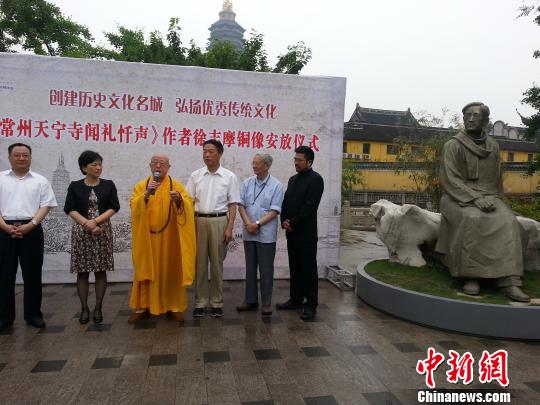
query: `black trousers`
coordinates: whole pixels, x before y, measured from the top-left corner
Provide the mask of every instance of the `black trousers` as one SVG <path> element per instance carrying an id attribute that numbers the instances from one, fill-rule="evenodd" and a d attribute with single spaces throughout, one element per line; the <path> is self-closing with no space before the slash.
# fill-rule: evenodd
<path id="1" fill-rule="evenodd" d="M 16 275 L 19 262 L 20 263 L 24 284 L 24 318 L 27 319 L 37 317 L 42 318 L 42 313 L 40 309 L 42 298 L 42 269 L 44 253 L 44 240 L 42 227 L 39 225 L 21 239 L 13 239 L 5 232 L 0 229 L 0 319 L 8 321 L 14 321 L 15 317 L 15 292 L 14 294 Z"/>
<path id="2" fill-rule="evenodd" d="M 290 297 L 291 301 L 297 304 L 303 304 L 305 308 L 315 309 L 318 304 L 318 276 L 316 256 L 317 254 L 317 241 L 307 241 L 300 238 L 289 238 L 287 241 L 288 254 L 290 273 Z"/>

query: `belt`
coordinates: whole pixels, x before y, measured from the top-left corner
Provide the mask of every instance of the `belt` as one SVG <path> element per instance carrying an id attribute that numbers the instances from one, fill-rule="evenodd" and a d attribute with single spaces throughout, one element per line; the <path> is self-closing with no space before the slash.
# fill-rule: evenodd
<path id="1" fill-rule="evenodd" d="M 32 220 L 30 219 L 21 219 L 17 220 L 4 220 L 5 223 L 9 225 L 14 225 L 18 226 L 20 225 L 29 223 Z"/>
<path id="2" fill-rule="evenodd" d="M 206 218 L 213 217 L 219 217 L 226 216 L 227 214 L 227 212 L 209 213 L 197 213 L 196 211 L 195 216 L 198 217 L 202 217 Z"/>

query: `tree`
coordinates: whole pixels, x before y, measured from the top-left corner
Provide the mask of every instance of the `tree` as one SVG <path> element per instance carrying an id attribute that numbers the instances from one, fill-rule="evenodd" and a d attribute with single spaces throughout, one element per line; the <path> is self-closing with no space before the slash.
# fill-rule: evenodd
<path id="1" fill-rule="evenodd" d="M 524 97 L 521 102 L 532 107 L 536 112 L 532 115 L 528 117 L 524 117 L 520 115 L 523 123 L 527 126 L 525 133 L 525 137 L 531 140 L 540 138 L 540 87 L 535 83 L 533 83 L 532 87 L 526 90 L 523 94 Z M 519 9 L 520 13 L 517 18 L 523 17 L 533 16 L 533 22 L 540 26 L 540 1 L 536 1 L 535 4 L 524 4 Z M 535 50 L 533 53 L 533 58 L 540 59 L 540 50 Z M 537 154 L 536 159 L 536 169 L 540 169 L 540 158 Z"/>
<path id="2" fill-rule="evenodd" d="M 420 139 L 415 142 L 410 139 L 402 138 L 395 139 L 399 150 L 396 160 L 398 165 L 395 171 L 398 174 L 407 174 L 409 178 L 415 185 L 415 191 L 419 193 L 424 192 L 428 194 L 432 203 L 438 206 L 440 200 L 441 194 L 439 174 L 439 165 L 443 147 L 446 142 L 450 139 L 454 132 L 441 133 L 435 134 L 425 139 Z"/>
<path id="3" fill-rule="evenodd" d="M 534 17 L 533 20 L 537 25 L 540 25 L 540 1 L 536 0 L 534 4 L 524 4 L 518 8 L 519 12 L 518 18 L 525 17 L 531 15 Z M 535 50 L 533 54 L 533 58 L 540 58 L 540 50 Z"/>
<path id="4" fill-rule="evenodd" d="M 105 36 L 109 44 L 108 48 L 96 46 L 88 28 L 64 16 L 58 7 L 44 0 L 0 0 L 0 52 L 15 52 L 20 47 L 40 55 L 60 56 L 107 59 L 131 62 L 211 67 L 215 68 L 277 73 L 298 74 L 311 58 L 311 50 L 302 42 L 289 46 L 286 53 L 279 56 L 276 66 L 272 69 L 268 64 L 267 54 L 264 48 L 264 38 L 262 34 L 252 31 L 249 38 L 244 42 L 242 49 L 238 50 L 229 42 L 218 42 L 206 51 L 197 46 L 193 40 L 189 42 L 189 48 L 184 46 L 181 39 L 181 29 L 178 18 L 171 18 L 165 37 L 157 30 L 151 31 L 147 38 L 142 29 L 133 29 L 119 25 L 116 32 L 106 32 Z"/>
<path id="5" fill-rule="evenodd" d="M 204 66 L 212 68 L 229 69 L 238 69 L 238 65 L 239 55 L 235 47 L 231 42 L 227 41 L 216 41 L 213 46 L 209 49 L 205 55 Z"/>
<path id="6" fill-rule="evenodd" d="M 187 49 L 182 46 L 182 42 L 180 36 L 181 28 L 179 24 L 179 18 L 171 18 L 169 21 L 169 25 L 167 35 L 167 40 L 169 44 L 170 51 L 170 55 L 171 59 L 175 61 L 178 65 L 182 65 L 186 64 L 186 55 Z"/>
<path id="7" fill-rule="evenodd" d="M 178 24 L 179 18 L 170 18 L 169 25 L 165 41 L 159 31 L 155 30 L 150 33 L 148 41 L 145 39 L 145 35 L 143 29 L 131 29 L 124 26 L 118 26 L 118 33 L 106 32 L 105 36 L 113 49 L 111 50 L 102 49 L 99 56 L 108 59 L 131 62 L 141 62 L 159 64 L 182 65 L 186 65 L 186 54 L 188 50 L 182 46 L 182 42 L 180 36 L 181 29 Z"/>
<path id="8" fill-rule="evenodd" d="M 352 161 L 344 158 L 342 168 L 341 196 L 342 203 L 346 200 L 350 199 L 351 193 L 354 186 L 364 184 L 362 173 L 357 169 Z"/>
<path id="9" fill-rule="evenodd" d="M 197 46 L 195 42 L 192 39 L 190 42 L 190 46 L 187 50 L 186 57 L 186 65 L 191 66 L 205 66 L 205 55 L 201 48 Z"/>
<path id="10" fill-rule="evenodd" d="M 43 0 L 0 0 L 0 51 L 6 52 L 15 50 L 19 46 L 36 54 L 43 55 L 88 58 L 95 57 L 97 49 L 92 44 L 93 39 L 88 28 L 71 20 L 63 15 L 58 7 Z"/>
<path id="11" fill-rule="evenodd" d="M 417 122 L 419 126 L 423 127 L 442 128 L 460 129 L 463 127 L 462 118 L 459 114 L 455 112 L 451 112 L 446 106 L 441 109 L 441 115 L 436 115 L 429 112 L 425 110 L 421 110 L 414 113 Z M 488 126 L 492 124 L 490 123 Z"/>
<path id="12" fill-rule="evenodd" d="M 240 70 L 264 72 L 268 72 L 269 68 L 267 58 L 267 54 L 264 48 L 264 40 L 263 35 L 253 30 L 249 39 L 244 42 L 243 50 L 239 57 L 238 63 L 238 67 Z"/>
<path id="13" fill-rule="evenodd" d="M 406 137 L 399 137 L 395 140 L 398 148 L 398 154 L 396 159 L 398 166 L 394 171 L 398 174 L 407 174 L 409 178 L 415 185 L 415 191 L 419 193 L 425 192 L 429 195 L 431 203 L 438 207 L 441 195 L 439 172 L 439 166 L 443 147 L 446 142 L 462 128 L 460 116 L 456 113 L 450 113 L 447 108 L 443 108 L 441 116 L 433 115 L 425 111 L 416 112 L 418 125 L 416 129 L 418 133 L 422 131 L 429 131 L 427 136 L 414 138 Z M 449 128 L 444 127 L 449 124 Z"/>
<path id="14" fill-rule="evenodd" d="M 149 57 L 149 52 L 146 52 L 146 45 L 143 30 L 132 30 L 122 26 L 118 26 L 118 34 L 106 32 L 105 36 L 113 48 L 115 50 L 109 51 L 105 50 L 102 54 L 102 56 L 108 59 L 131 62 L 148 62 L 152 63 L 152 60 L 144 60 Z"/>
<path id="15" fill-rule="evenodd" d="M 311 49 L 308 47 L 302 41 L 294 45 L 287 47 L 287 53 L 278 57 L 278 61 L 275 68 L 273 70 L 274 73 L 299 74 L 299 73 L 307 63 L 311 60 L 312 54 Z"/>
<path id="16" fill-rule="evenodd" d="M 302 42 L 288 47 L 286 53 L 279 56 L 275 68 L 270 68 L 268 64 L 267 53 L 264 47 L 264 35 L 253 30 L 241 49 L 237 50 L 230 41 L 217 41 L 205 52 L 192 41 L 189 48 L 183 47 L 180 35 L 181 30 L 177 18 L 171 18 L 165 42 L 158 30 L 150 33 L 149 40 L 145 40 L 143 30 L 133 30 L 119 25 L 117 33 L 108 32 L 104 34 L 114 50 L 110 51 L 102 50 L 99 55 L 107 59 L 162 64 L 184 65 L 226 69 L 293 74 L 298 74 L 311 58 L 311 50 Z"/>

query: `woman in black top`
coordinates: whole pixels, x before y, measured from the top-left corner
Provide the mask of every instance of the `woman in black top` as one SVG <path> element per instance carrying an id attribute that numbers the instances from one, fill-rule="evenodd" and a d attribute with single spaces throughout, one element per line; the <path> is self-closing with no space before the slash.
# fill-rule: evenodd
<path id="1" fill-rule="evenodd" d="M 93 314 L 93 322 L 100 323 L 103 319 L 101 308 L 107 285 L 106 271 L 114 271 L 113 252 L 113 234 L 110 219 L 120 208 L 116 188 L 112 180 L 100 179 L 103 159 L 98 153 L 91 151 L 84 151 L 77 160 L 81 171 L 86 177 L 69 185 L 65 203 L 64 210 L 74 221 L 72 229 L 71 264 L 71 273 L 77 273 L 77 289 L 81 304 L 81 313 L 79 321 L 82 325 L 88 323 L 90 315 L 88 304 L 89 274 L 94 272 L 95 280 L 96 304 Z"/>

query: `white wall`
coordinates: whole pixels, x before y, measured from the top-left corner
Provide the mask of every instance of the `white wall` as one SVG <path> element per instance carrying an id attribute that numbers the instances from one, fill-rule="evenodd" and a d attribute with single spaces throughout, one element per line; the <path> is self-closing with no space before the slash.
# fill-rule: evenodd
<path id="1" fill-rule="evenodd" d="M 121 200 L 121 210 L 113 222 L 119 233 L 126 235 L 117 239 L 116 269 L 110 280 L 130 281 L 132 276 L 129 228 L 129 196 L 135 183 L 149 174 L 148 164 L 152 154 L 158 152 L 167 154 L 171 161 L 170 174 L 185 184 L 191 172 L 202 166 L 202 147 L 195 144 L 195 133 L 202 129 L 208 139 L 215 130 L 221 141 L 234 139 L 234 143 L 225 147 L 221 165 L 233 171 L 243 180 L 252 174 L 251 159 L 256 152 L 269 153 L 275 158 L 271 173 L 284 183 L 294 174 L 293 158 L 296 138 L 299 143 L 304 135 L 304 145 L 318 138 L 314 168 L 325 178 L 325 190 L 319 211 L 319 265 L 338 264 L 341 163 L 345 78 L 310 77 L 185 67 L 47 57 L 13 54 L 0 54 L 0 124 L 0 170 L 8 169 L 7 148 L 10 143 L 25 142 L 33 147 L 33 170 L 44 175 L 53 183 L 58 199 L 62 205 L 69 182 L 82 177 L 77 165 L 77 157 L 85 149 L 97 150 L 104 158 L 103 177 L 115 181 Z M 70 282 L 75 278 L 69 274 L 69 238 L 71 223 L 60 207 L 46 220 L 47 248 L 44 267 L 44 282 Z M 239 218 L 235 227 L 236 238 L 226 257 L 224 279 L 244 278 L 244 259 L 241 236 L 241 226 Z M 190 100 L 213 101 L 212 114 L 178 112 L 177 99 Z M 276 260 L 276 278 L 288 277 L 285 236 L 280 232 Z M 150 97 L 161 100 L 163 107 L 151 112 Z M 239 145 L 239 131 L 249 136 L 249 145 Z M 105 125 L 110 123 L 115 141 L 104 135 Z M 85 128 L 98 128 L 96 140 Z M 146 139 L 136 134 L 140 127 L 147 130 Z M 28 124 L 29 130 L 19 129 L 21 122 Z M 129 143 L 125 131 L 121 140 L 122 129 L 128 128 Z M 289 136 L 291 140 L 289 145 L 281 141 Z M 102 99 L 104 108 L 95 105 Z M 180 136 L 190 130 L 191 136 Z M 64 167 L 59 163 L 63 157 Z"/>

